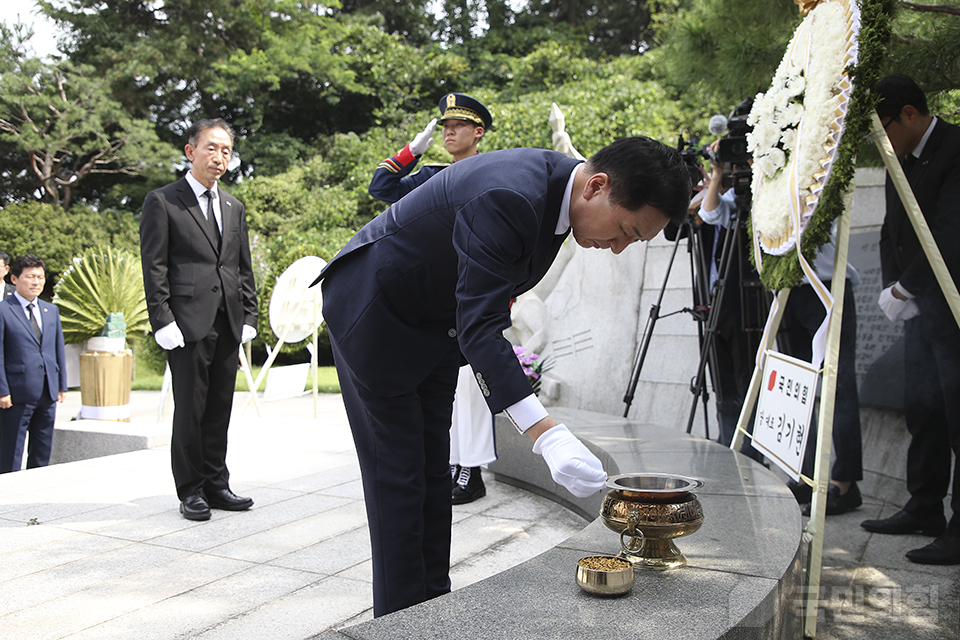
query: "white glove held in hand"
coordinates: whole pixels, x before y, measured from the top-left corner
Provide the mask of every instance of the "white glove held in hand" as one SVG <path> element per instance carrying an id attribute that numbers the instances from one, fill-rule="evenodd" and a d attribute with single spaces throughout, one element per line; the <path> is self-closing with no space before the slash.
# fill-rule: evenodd
<path id="1" fill-rule="evenodd" d="M 165 350 L 172 350 L 172 349 L 185 346 L 183 335 L 176 322 L 174 321 L 156 331 L 154 335 L 156 343 Z"/>
<path id="2" fill-rule="evenodd" d="M 249 342 L 255 338 L 257 334 L 256 328 L 250 325 L 245 324 L 242 326 L 241 345 Z"/>
<path id="3" fill-rule="evenodd" d="M 432 136 L 437 124 L 437 119 L 433 118 L 423 131 L 416 136 L 412 142 L 408 145 L 411 153 L 416 156 L 420 156 L 424 154 L 434 141 Z"/>
<path id="4" fill-rule="evenodd" d="M 893 289 L 896 285 L 896 283 L 882 290 L 878 300 L 878 304 L 891 322 L 895 322 L 912 318 L 920 314 L 919 308 L 913 299 L 903 300 L 896 298 L 893 294 Z"/>
<path id="5" fill-rule="evenodd" d="M 575 496 L 582 498 L 592 495 L 604 487 L 607 476 L 599 459 L 584 446 L 562 423 L 542 433 L 533 445 L 533 452 L 542 456 L 550 469 L 554 481 L 563 486 Z"/>

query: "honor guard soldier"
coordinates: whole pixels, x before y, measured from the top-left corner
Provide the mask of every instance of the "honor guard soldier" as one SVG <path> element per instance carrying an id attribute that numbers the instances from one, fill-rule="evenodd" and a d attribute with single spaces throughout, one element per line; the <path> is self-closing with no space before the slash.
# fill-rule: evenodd
<path id="1" fill-rule="evenodd" d="M 438 123 L 442 129 L 443 141 L 454 162 L 478 154 L 477 144 L 492 124 L 492 117 L 487 108 L 479 101 L 465 94 L 450 93 L 439 100 L 440 119 L 432 119 L 422 132 L 393 156 L 384 160 L 379 164 L 368 189 L 371 196 L 389 204 L 394 203 L 448 165 L 444 164 L 426 164 L 415 173 L 410 175 L 421 157 L 433 143 L 433 135 Z"/>

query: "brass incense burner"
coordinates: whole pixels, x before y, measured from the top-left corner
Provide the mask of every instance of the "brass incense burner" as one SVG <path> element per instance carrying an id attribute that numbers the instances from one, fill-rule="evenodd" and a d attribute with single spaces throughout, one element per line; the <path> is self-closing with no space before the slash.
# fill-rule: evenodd
<path id="1" fill-rule="evenodd" d="M 692 534 L 700 528 L 704 518 L 701 503 L 691 491 L 704 485 L 702 481 L 683 476 L 668 474 L 625 474 L 611 477 L 607 481 L 608 492 L 601 505 L 600 515 L 606 527 L 620 534 L 621 552 L 618 556 L 630 561 L 635 567 L 662 570 L 686 566 L 687 559 L 674 543 L 674 539 Z"/>

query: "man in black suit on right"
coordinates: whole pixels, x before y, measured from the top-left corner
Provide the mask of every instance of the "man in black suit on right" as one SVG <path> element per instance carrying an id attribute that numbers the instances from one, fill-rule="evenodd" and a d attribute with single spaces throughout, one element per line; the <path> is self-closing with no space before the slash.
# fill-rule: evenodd
<path id="1" fill-rule="evenodd" d="M 960 452 L 960 328 L 954 318 L 905 209 L 888 175 L 886 185 L 886 215 L 881 232 L 880 249 L 884 287 L 878 302 L 891 321 L 904 320 L 905 356 L 905 419 L 911 439 L 907 455 L 907 487 L 911 497 L 903 509 L 889 518 L 863 521 L 862 527 L 875 533 L 936 535 L 934 542 L 906 553 L 906 557 L 915 563 L 953 565 L 960 564 L 960 466 L 957 459 Z M 877 113 L 897 155 L 954 282 L 960 277 L 960 253 L 956 249 L 960 240 L 960 128 L 930 115 L 923 91 L 908 76 L 894 75 L 882 79 L 875 88 L 879 98 Z M 952 476 L 952 517 L 946 522 L 942 503 L 951 485 L 951 450 L 955 461 Z"/>

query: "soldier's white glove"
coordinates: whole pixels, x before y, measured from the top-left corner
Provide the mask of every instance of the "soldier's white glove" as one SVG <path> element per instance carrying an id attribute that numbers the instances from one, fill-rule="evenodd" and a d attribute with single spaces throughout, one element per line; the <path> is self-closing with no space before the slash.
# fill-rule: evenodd
<path id="1" fill-rule="evenodd" d="M 893 290 L 898 284 L 894 283 L 882 291 L 878 300 L 879 305 L 887 317 L 893 322 L 910 319 L 920 314 L 919 307 L 913 299 L 902 300 L 893 295 Z M 897 287 L 900 292 L 906 294 L 902 287 Z"/>
<path id="2" fill-rule="evenodd" d="M 154 333 L 155 340 L 159 346 L 165 350 L 172 350 L 172 349 L 185 346 L 183 335 L 175 320 Z"/>
<path id="3" fill-rule="evenodd" d="M 561 423 L 544 432 L 534 443 L 533 452 L 542 456 L 550 469 L 554 481 L 563 486 L 575 496 L 581 498 L 592 495 L 604 487 L 607 476 L 599 459 Z"/>
<path id="4" fill-rule="evenodd" d="M 241 343 L 242 345 L 251 341 L 256 337 L 257 333 L 257 329 L 251 325 L 245 324 L 242 326 Z"/>
<path id="5" fill-rule="evenodd" d="M 420 156 L 424 154 L 434 141 L 432 136 L 436 128 L 437 120 L 435 117 L 429 123 L 424 130 L 415 137 L 408 145 L 411 153 L 416 156 Z"/>

